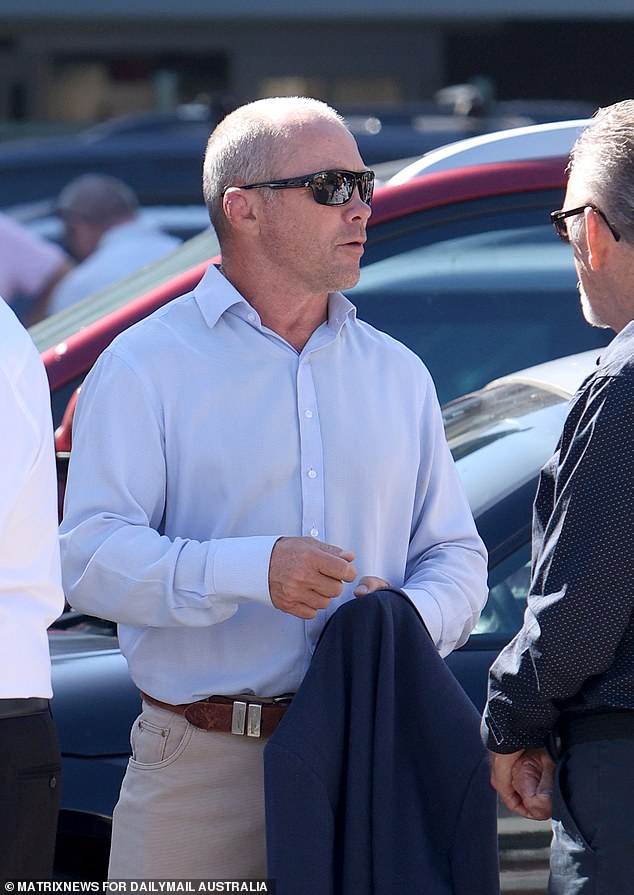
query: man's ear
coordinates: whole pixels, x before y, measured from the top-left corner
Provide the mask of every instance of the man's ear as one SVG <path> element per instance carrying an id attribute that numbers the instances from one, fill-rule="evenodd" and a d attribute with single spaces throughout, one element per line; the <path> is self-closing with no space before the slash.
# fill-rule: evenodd
<path id="1" fill-rule="evenodd" d="M 588 263 L 591 269 L 598 270 L 604 266 L 614 245 L 616 244 L 609 229 L 599 214 L 596 213 L 591 207 L 587 207 L 584 212 L 588 253 Z"/>
<path id="2" fill-rule="evenodd" d="M 223 210 L 229 226 L 236 230 L 251 229 L 256 221 L 256 217 L 253 198 L 248 191 L 233 187 L 229 187 L 226 191 L 223 197 Z"/>

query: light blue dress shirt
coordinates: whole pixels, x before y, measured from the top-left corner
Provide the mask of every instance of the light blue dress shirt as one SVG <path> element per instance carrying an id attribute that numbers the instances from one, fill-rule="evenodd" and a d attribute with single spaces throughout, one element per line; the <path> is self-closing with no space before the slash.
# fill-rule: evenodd
<path id="1" fill-rule="evenodd" d="M 446 443 L 434 387 L 422 362 L 402 344 L 357 319 L 353 305 L 340 293 L 330 295 L 328 321 L 316 330 L 300 353 L 262 324 L 258 314 L 213 266 L 196 288 L 121 334 L 103 354 L 86 380 L 77 405 L 61 544 L 66 596 L 75 608 L 119 622 L 120 643 L 136 685 L 158 699 L 180 704 L 215 694 L 251 692 L 264 697 L 297 690 L 327 616 L 353 595 L 354 583 L 313 620 L 305 621 L 275 609 L 269 600 L 268 573 L 271 552 L 277 537 L 305 535 L 354 551 L 357 575 L 376 575 L 405 590 L 419 609 L 439 650 L 444 656 L 467 638 L 486 600 L 486 557 Z"/>

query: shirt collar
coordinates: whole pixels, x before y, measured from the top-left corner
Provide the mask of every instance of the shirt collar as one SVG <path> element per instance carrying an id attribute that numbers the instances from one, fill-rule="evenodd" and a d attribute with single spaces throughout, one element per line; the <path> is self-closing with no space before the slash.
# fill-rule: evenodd
<path id="1" fill-rule="evenodd" d="M 210 264 L 198 285 L 193 290 L 194 297 L 201 313 L 208 326 L 212 329 L 225 312 L 234 306 L 243 305 L 245 310 L 250 307 L 244 298 L 222 274 L 216 265 Z"/>
<path id="2" fill-rule="evenodd" d="M 628 362 L 633 353 L 634 333 L 634 321 L 630 321 L 603 349 L 597 349 L 599 356 L 597 362 L 597 366 L 600 373 L 608 374 L 616 367 L 617 368 Z"/>
<path id="3" fill-rule="evenodd" d="M 259 316 L 252 307 L 215 265 L 210 264 L 199 284 L 194 288 L 193 293 L 201 313 L 210 329 L 214 327 L 224 313 L 231 311 L 259 328 L 261 324 Z M 348 319 L 356 318 L 356 308 L 341 292 L 329 294 L 327 327 L 334 335 L 338 335 Z"/>
<path id="4" fill-rule="evenodd" d="M 348 298 L 339 292 L 329 294 L 328 315 L 328 328 L 338 334 L 349 319 L 352 321 L 356 318 L 356 308 Z"/>

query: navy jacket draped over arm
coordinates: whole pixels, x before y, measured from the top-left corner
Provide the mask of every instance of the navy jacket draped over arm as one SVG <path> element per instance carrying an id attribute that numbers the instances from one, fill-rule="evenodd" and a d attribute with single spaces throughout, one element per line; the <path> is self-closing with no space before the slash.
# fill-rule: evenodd
<path id="1" fill-rule="evenodd" d="M 265 787 L 269 876 L 277 881 L 277 895 L 413 895 L 495 895 L 499 890 L 495 795 L 489 783 L 488 760 L 479 735 L 479 715 L 437 652 L 417 611 L 403 593 L 386 589 L 343 604 L 326 625 L 306 676 L 286 715 L 265 748 Z"/>

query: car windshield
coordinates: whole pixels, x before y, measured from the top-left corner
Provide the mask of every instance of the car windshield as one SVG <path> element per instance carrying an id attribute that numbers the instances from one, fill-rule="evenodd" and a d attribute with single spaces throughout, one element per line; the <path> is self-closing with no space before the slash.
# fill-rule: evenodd
<path id="1" fill-rule="evenodd" d="M 472 511 L 476 518 L 507 495 L 535 477 L 555 448 L 567 410 L 568 399 L 559 392 L 532 384 L 510 380 L 448 403 L 443 409 L 446 436 L 469 500 Z"/>

